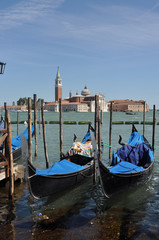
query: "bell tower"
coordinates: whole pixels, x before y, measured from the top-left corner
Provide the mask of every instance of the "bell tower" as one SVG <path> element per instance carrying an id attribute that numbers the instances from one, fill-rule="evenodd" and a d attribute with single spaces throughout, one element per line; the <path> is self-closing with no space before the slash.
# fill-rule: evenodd
<path id="1" fill-rule="evenodd" d="M 62 80 L 60 76 L 59 68 L 58 66 L 57 73 L 55 81 L 55 102 L 58 102 L 61 97 L 62 100 Z"/>

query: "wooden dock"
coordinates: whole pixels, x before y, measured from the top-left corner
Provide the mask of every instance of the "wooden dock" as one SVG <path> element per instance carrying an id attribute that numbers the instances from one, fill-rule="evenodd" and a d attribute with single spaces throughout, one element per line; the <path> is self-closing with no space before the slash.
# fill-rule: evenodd
<path id="1" fill-rule="evenodd" d="M 23 181 L 24 177 L 24 167 L 23 165 L 19 165 L 16 163 L 14 163 L 13 166 L 13 177 L 14 181 L 17 181 L 19 178 L 21 182 Z M 8 178 L 9 180 L 9 176 L 7 176 L 7 173 L 6 168 L 1 168 L 0 171 L 0 181 L 4 181 L 3 180 Z"/>

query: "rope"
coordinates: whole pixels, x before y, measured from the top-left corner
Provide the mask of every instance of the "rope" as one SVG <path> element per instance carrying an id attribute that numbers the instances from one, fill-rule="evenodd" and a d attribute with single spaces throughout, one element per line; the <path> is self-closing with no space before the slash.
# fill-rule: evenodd
<path id="1" fill-rule="evenodd" d="M 112 148 L 112 146 L 111 146 L 107 143 L 103 141 L 101 141 L 101 144 L 108 147 Z"/>
<path id="2" fill-rule="evenodd" d="M 35 174 L 33 175 L 28 177 L 29 180 L 31 178 L 37 175 Z"/>

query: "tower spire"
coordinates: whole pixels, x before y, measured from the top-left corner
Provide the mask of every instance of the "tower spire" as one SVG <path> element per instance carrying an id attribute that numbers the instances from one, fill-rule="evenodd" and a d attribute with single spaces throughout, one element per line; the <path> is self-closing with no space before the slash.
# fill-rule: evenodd
<path id="1" fill-rule="evenodd" d="M 58 65 L 57 72 L 57 73 L 55 81 L 55 101 L 57 101 L 58 102 L 61 97 L 62 100 L 62 80 L 60 76 L 59 67 Z"/>

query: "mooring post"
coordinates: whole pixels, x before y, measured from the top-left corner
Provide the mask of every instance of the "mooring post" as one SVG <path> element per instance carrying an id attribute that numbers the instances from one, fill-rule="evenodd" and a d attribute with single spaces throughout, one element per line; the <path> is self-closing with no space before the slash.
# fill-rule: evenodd
<path id="1" fill-rule="evenodd" d="M 40 134 L 40 114 L 41 104 L 41 100 L 40 100 L 39 113 L 39 136 Z"/>
<path id="2" fill-rule="evenodd" d="M 32 106 L 31 99 L 29 96 L 28 101 L 28 147 L 29 159 L 32 164 Z"/>
<path id="3" fill-rule="evenodd" d="M 103 123 L 103 112 L 104 111 L 100 110 L 100 117 L 101 121 L 100 119 L 102 125 Z"/>
<path id="4" fill-rule="evenodd" d="M 63 100 L 59 99 L 59 105 L 60 119 L 59 118 L 60 124 L 60 159 L 62 159 L 63 147 L 63 130 L 62 115 L 62 101 Z"/>
<path id="5" fill-rule="evenodd" d="M 19 135 L 19 112 L 17 110 L 17 135 Z"/>
<path id="6" fill-rule="evenodd" d="M 99 141 L 100 135 L 99 130 L 100 130 L 99 125 L 99 95 L 95 95 L 95 138 L 97 142 L 97 140 Z M 96 161 L 94 158 L 94 176 L 93 181 L 96 185 L 97 180 L 97 176 L 96 165 Z M 98 153 L 97 157 L 100 158 L 100 152 L 99 143 L 98 141 Z"/>
<path id="7" fill-rule="evenodd" d="M 43 135 L 44 149 L 46 164 L 46 168 L 49 168 L 49 163 L 47 149 L 46 137 L 45 130 L 45 124 L 44 111 L 43 106 L 44 108 L 44 102 L 42 98 L 41 100 L 41 107 L 42 121 Z"/>
<path id="8" fill-rule="evenodd" d="M 95 95 L 95 139 L 97 140 L 98 136 L 98 132 L 97 129 L 98 131 L 98 127 L 99 113 L 99 95 Z"/>
<path id="9" fill-rule="evenodd" d="M 155 105 L 153 105 L 153 127 L 152 140 L 152 149 L 154 152 L 155 144 L 155 130 L 156 120 L 155 113 L 156 113 L 155 109 Z"/>
<path id="10" fill-rule="evenodd" d="M 32 95 L 34 96 L 34 129 L 35 143 L 35 154 L 34 154 L 36 158 L 37 154 L 37 95 L 36 94 Z"/>
<path id="11" fill-rule="evenodd" d="M 110 108 L 110 120 L 109 133 L 109 163 L 111 159 L 111 151 L 112 137 L 112 103 L 111 101 Z"/>
<path id="12" fill-rule="evenodd" d="M 7 104 L 8 103 L 4 102 L 4 106 L 5 116 L 4 127 L 6 130 L 7 126 Z M 2 148 L 3 155 L 5 155 L 6 149 L 6 142 L 5 144 L 6 140 L 3 145 L 3 150 Z M 8 176 L 9 172 L 7 169 L 7 174 Z"/>
<path id="13" fill-rule="evenodd" d="M 145 118 L 146 104 L 144 100 L 143 113 L 143 137 L 145 134 Z"/>
<path id="14" fill-rule="evenodd" d="M 6 117 L 7 123 L 8 134 L 7 141 L 7 145 L 9 160 L 9 199 L 12 199 L 13 201 L 14 197 L 14 183 L 13 168 L 13 160 L 12 147 L 11 142 L 12 144 L 11 128 L 10 116 L 9 115 L 8 110 L 6 111 L 7 119 Z"/>
<path id="15" fill-rule="evenodd" d="M 101 160 L 101 119 L 99 114 L 98 125 L 98 156 L 100 162 Z"/>

